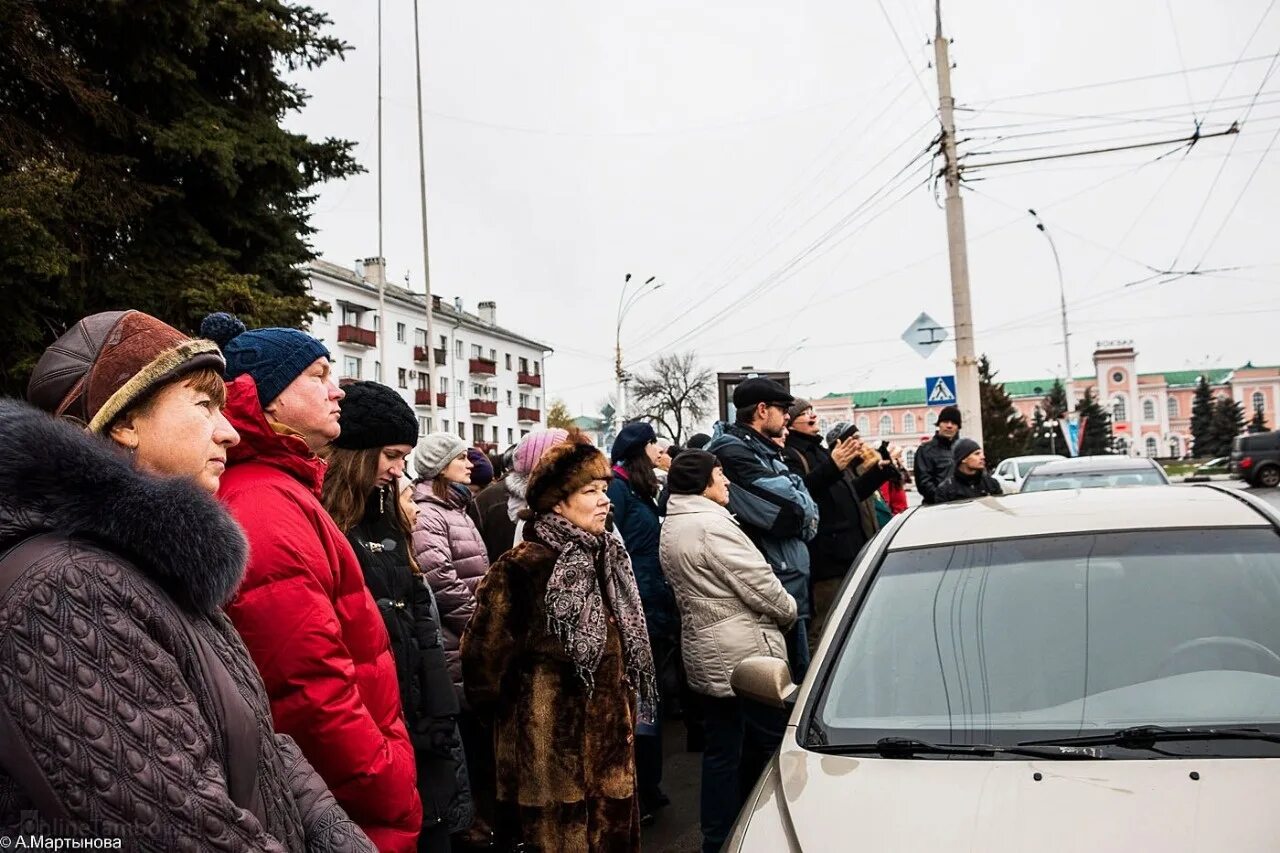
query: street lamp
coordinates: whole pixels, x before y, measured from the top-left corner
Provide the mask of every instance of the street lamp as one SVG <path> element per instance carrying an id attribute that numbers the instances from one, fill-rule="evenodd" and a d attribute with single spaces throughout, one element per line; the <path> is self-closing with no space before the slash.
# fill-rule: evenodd
<path id="1" fill-rule="evenodd" d="M 1027 210 L 1035 221 L 1037 230 L 1044 234 L 1049 243 L 1055 263 L 1059 285 L 1065 368 L 1064 387 L 1067 399 L 1068 414 L 1076 402 L 1074 396 L 1072 371 L 1072 364 L 1070 355 L 1067 310 L 1065 298 L 1065 290 L 1060 259 L 1053 238 L 1034 209 Z"/>
<path id="2" fill-rule="evenodd" d="M 620 342 L 621 326 L 627 312 L 644 296 L 654 292 L 664 286 L 665 282 L 655 282 L 657 276 L 650 276 L 628 297 L 627 292 L 632 280 L 632 275 L 628 272 L 624 277 L 624 285 L 620 294 L 615 327 L 615 377 L 617 388 L 617 408 L 619 422 L 624 422 L 626 417 L 626 409 L 625 386 L 627 378 L 622 365 L 622 356 Z"/>

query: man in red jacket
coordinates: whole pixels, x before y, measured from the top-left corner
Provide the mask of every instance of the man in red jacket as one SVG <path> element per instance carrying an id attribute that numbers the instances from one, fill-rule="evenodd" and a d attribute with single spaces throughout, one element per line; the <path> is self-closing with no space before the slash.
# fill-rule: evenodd
<path id="1" fill-rule="evenodd" d="M 219 343 L 227 362 L 228 398 L 225 413 L 242 438 L 229 457 L 218 495 L 247 533 L 251 555 L 244 579 L 227 611 L 251 653 L 268 691 L 276 729 L 293 737 L 344 808 L 383 853 L 415 852 L 422 821 L 414 758 L 403 717 L 395 667 L 385 626 L 365 583 L 356 556 L 319 501 L 325 465 L 315 454 L 339 435 L 339 401 L 344 395 L 330 377 L 330 355 L 322 343 L 297 330 L 274 328 L 249 331 L 230 314 L 212 314 L 202 323 L 201 334 Z"/>

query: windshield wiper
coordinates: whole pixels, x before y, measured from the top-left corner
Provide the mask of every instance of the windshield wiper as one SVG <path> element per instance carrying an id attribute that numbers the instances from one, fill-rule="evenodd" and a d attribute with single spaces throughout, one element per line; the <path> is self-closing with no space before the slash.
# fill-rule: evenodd
<path id="1" fill-rule="evenodd" d="M 1107 758 L 1099 750 L 1054 744 L 1043 746 L 1021 744 L 1009 746 L 980 744 L 933 743 L 915 738 L 893 737 L 883 737 L 872 743 L 836 744 L 819 747 L 814 751 L 843 754 L 874 753 L 887 758 L 906 758 L 927 754 L 966 755 L 981 757 L 993 757 L 998 754 L 1011 754 L 1032 758 L 1052 760 L 1095 760 Z"/>
<path id="2" fill-rule="evenodd" d="M 1172 728 L 1155 725 L 1142 725 L 1128 727 L 1105 733 L 1019 742 L 1018 747 L 1057 746 L 1095 746 L 1114 745 L 1135 749 L 1149 748 L 1158 742 L 1171 741 L 1242 740 L 1259 740 L 1280 743 L 1280 733 L 1272 733 L 1253 728 L 1242 728 L 1186 727 Z"/>

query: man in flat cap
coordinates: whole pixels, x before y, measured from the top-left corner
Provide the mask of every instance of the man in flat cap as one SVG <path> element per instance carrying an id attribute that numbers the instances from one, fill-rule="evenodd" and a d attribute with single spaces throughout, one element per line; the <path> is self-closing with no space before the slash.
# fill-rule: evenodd
<path id="1" fill-rule="evenodd" d="M 818 509 L 801 477 L 789 471 L 776 440 L 784 435 L 788 411 L 795 399 L 783 386 L 768 378 L 758 377 L 745 380 L 732 393 L 736 414 L 734 424 L 717 423 L 707 450 L 716 455 L 730 483 L 729 508 L 798 605 L 797 621 L 786 634 L 790 667 L 797 683 L 803 678 L 809 662 L 807 627 L 810 614 L 809 587 L 810 557 L 805 543 L 817 535 Z"/>

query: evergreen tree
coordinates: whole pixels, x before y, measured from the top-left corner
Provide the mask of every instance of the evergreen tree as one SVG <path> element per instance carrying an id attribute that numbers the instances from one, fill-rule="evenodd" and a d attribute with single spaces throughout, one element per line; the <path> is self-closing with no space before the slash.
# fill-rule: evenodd
<path id="1" fill-rule="evenodd" d="M 281 127 L 284 117 L 304 105 L 306 93 L 286 75 L 341 55 L 347 46 L 325 32 L 326 16 L 289 0 L 133 0 L 127 3 L 0 0 L 0 297 L 7 319 L 0 336 L 0 393 L 21 394 L 39 352 L 73 322 L 88 313 L 130 307 L 144 310 L 190 332 L 209 309 L 230 309 L 250 324 L 300 325 L 315 308 L 301 265 L 312 257 L 309 219 L 315 185 L 360 171 L 345 140 L 309 138 Z"/>
<path id="2" fill-rule="evenodd" d="M 1113 439 L 1110 414 L 1098 403 L 1090 387 L 1075 408 L 1082 425 L 1080 441 L 1079 455 L 1084 456 L 1109 454 L 1113 452 Z"/>
<path id="3" fill-rule="evenodd" d="M 1051 419 L 1060 419 L 1066 415 L 1069 410 L 1069 404 L 1064 386 L 1060 380 L 1056 379 L 1042 402 L 1046 418 Z"/>
<path id="4" fill-rule="evenodd" d="M 1268 428 L 1263 410 L 1261 408 L 1255 409 L 1253 417 L 1250 421 L 1247 428 L 1247 432 L 1252 433 L 1259 433 L 1268 431 Z"/>
<path id="5" fill-rule="evenodd" d="M 1245 421 L 1241 405 L 1229 396 L 1221 396 L 1214 402 L 1206 446 L 1209 455 L 1215 457 L 1229 455 L 1235 438 L 1244 431 Z"/>
<path id="6" fill-rule="evenodd" d="M 1031 432 L 1025 420 L 1005 391 L 1003 383 L 995 381 L 997 371 L 992 370 L 988 357 L 984 353 L 979 360 L 979 386 L 984 450 L 988 465 L 994 467 L 1007 458 L 1025 453 L 1031 438 Z"/>
<path id="7" fill-rule="evenodd" d="M 1054 454 L 1065 456 L 1070 456 L 1065 435 L 1065 425 L 1061 423 L 1068 410 L 1066 391 L 1061 381 L 1055 379 L 1053 386 L 1035 410 L 1028 452 L 1041 455 Z M 1050 429 L 1045 423 L 1049 420 L 1059 420 L 1059 426 L 1053 431 L 1057 434 L 1050 435 Z"/>
<path id="8" fill-rule="evenodd" d="M 1207 458 L 1219 455 L 1214 452 L 1210 434 L 1213 417 L 1214 402 L 1211 390 L 1206 377 L 1201 375 L 1194 394 L 1190 427 L 1192 442 L 1192 456 L 1196 458 Z"/>

